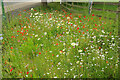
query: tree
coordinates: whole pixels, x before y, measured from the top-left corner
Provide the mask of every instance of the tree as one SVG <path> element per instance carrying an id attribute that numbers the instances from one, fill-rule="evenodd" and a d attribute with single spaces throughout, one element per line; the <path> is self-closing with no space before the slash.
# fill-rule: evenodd
<path id="1" fill-rule="evenodd" d="M 41 2 L 43 6 L 47 6 L 47 0 L 41 0 Z"/>

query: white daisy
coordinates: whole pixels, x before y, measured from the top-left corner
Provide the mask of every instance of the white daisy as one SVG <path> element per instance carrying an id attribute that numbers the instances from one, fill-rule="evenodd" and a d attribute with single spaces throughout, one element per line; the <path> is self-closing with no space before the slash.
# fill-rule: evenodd
<path id="1" fill-rule="evenodd" d="M 56 78 L 58 77 L 53 77 Z"/>
<path id="2" fill-rule="evenodd" d="M 33 10 L 33 8 L 30 9 Z"/>
<path id="3" fill-rule="evenodd" d="M 77 44 L 73 42 L 73 43 L 70 44 L 73 46 L 75 46 Z"/>
<path id="4" fill-rule="evenodd" d="M 75 62 L 78 64 L 79 62 L 80 61 Z"/>
<path id="5" fill-rule="evenodd" d="M 25 76 L 28 77 L 28 75 Z"/>
<path id="6" fill-rule="evenodd" d="M 70 19 L 70 17 L 67 17 L 67 19 Z"/>
<path id="7" fill-rule="evenodd" d="M 66 32 L 66 34 L 69 34 L 69 32 Z"/>
<path id="8" fill-rule="evenodd" d="M 40 40 L 40 38 L 37 39 Z"/>
<path id="9" fill-rule="evenodd" d="M 35 37 L 38 37 L 38 35 L 35 35 Z"/>
<path id="10" fill-rule="evenodd" d="M 56 57 L 59 57 L 59 55 L 56 55 Z"/>
<path id="11" fill-rule="evenodd" d="M 44 35 L 47 35 L 47 32 L 45 32 Z"/>
<path id="12" fill-rule="evenodd" d="M 32 72 L 32 70 L 29 70 L 29 72 Z"/>
<path id="13" fill-rule="evenodd" d="M 64 46 L 67 44 L 63 43 Z"/>

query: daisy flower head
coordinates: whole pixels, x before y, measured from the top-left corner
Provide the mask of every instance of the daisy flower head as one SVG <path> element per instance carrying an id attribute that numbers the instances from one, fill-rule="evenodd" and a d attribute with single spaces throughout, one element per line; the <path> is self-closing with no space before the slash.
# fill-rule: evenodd
<path id="1" fill-rule="evenodd" d="M 82 52 L 82 50 L 78 50 L 78 52 Z"/>
<path id="2" fill-rule="evenodd" d="M 77 44 L 73 42 L 73 43 L 70 44 L 73 46 L 75 46 Z"/>
<path id="3" fill-rule="evenodd" d="M 44 35 L 47 35 L 47 32 L 45 32 Z"/>
<path id="4" fill-rule="evenodd" d="M 38 35 L 35 35 L 35 37 L 38 37 Z"/>

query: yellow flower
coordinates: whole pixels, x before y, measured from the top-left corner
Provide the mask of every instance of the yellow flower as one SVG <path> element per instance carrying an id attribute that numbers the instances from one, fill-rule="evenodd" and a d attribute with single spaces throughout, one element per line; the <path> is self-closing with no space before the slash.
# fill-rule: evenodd
<path id="1" fill-rule="evenodd" d="M 38 37 L 38 35 L 35 35 L 35 37 Z"/>
<path id="2" fill-rule="evenodd" d="M 56 27 L 59 28 L 59 26 Z"/>
<path id="3" fill-rule="evenodd" d="M 78 50 L 78 52 L 82 52 L 82 50 Z"/>
<path id="4" fill-rule="evenodd" d="M 70 19 L 70 17 L 67 17 L 67 19 Z"/>
<path id="5" fill-rule="evenodd" d="M 69 34 L 69 32 L 66 32 L 66 34 Z"/>
<path id="6" fill-rule="evenodd" d="M 60 51 L 60 55 L 62 52 L 63 51 Z"/>
<path id="7" fill-rule="evenodd" d="M 69 61 L 70 61 L 70 59 L 66 60 Z"/>
<path id="8" fill-rule="evenodd" d="M 79 62 L 80 61 L 75 62 L 78 64 Z"/>

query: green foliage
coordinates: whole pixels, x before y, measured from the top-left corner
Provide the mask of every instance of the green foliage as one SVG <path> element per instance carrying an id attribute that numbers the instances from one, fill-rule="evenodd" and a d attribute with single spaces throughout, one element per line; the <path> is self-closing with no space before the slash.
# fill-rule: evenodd
<path id="1" fill-rule="evenodd" d="M 21 78 L 25 77 L 34 78 L 55 78 L 53 77 L 62 78 L 110 78 L 110 76 L 115 77 L 113 78 L 118 77 L 118 55 L 117 51 L 118 43 L 118 27 L 117 23 L 112 20 L 105 19 L 90 15 L 86 14 L 80 15 L 81 17 L 73 15 L 76 13 L 71 13 L 66 11 L 64 12 L 60 7 L 57 11 L 59 4 L 60 3 L 50 3 L 46 9 L 43 7 L 37 7 L 32 9 L 25 12 L 20 12 L 21 16 L 19 15 L 12 19 L 10 23 L 8 23 L 9 28 L 4 28 L 3 42 L 4 44 L 3 45 L 4 49 L 2 62 L 3 66 L 3 77 L 6 78 L 14 78 L 12 77 Z M 27 13 L 33 13 L 29 15 Z M 69 25 L 68 22 L 68 17 L 69 19 Z M 26 16 L 28 17 L 30 18 L 26 18 Z"/>

